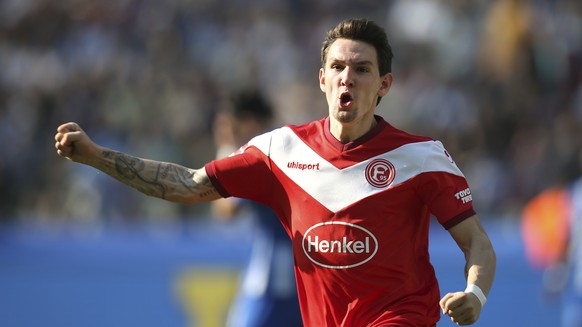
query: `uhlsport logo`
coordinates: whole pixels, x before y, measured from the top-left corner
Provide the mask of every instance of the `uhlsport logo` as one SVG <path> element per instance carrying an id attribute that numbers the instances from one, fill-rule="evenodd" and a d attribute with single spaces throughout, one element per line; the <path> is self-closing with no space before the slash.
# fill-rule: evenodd
<path id="1" fill-rule="evenodd" d="M 336 269 L 342 269 L 351 268 L 362 265 L 372 259 L 378 250 L 378 243 L 376 238 L 369 230 L 357 225 L 345 222 L 332 221 L 334 222 L 324 222 L 314 225 L 307 230 L 304 235 L 302 245 L 305 255 L 314 263 L 322 267 Z"/>
<path id="2" fill-rule="evenodd" d="M 375 159 L 368 164 L 365 170 L 365 176 L 368 183 L 377 188 L 382 188 L 387 186 L 392 183 L 395 177 L 396 171 L 394 165 L 390 162 L 384 159 Z"/>

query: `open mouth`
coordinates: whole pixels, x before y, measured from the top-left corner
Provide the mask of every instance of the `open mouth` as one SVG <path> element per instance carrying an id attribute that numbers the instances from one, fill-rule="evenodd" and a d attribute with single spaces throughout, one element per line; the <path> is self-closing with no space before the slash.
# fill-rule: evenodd
<path id="1" fill-rule="evenodd" d="M 346 107 L 350 105 L 352 103 L 353 99 L 350 93 L 345 92 L 340 95 L 340 106 L 342 107 Z"/>

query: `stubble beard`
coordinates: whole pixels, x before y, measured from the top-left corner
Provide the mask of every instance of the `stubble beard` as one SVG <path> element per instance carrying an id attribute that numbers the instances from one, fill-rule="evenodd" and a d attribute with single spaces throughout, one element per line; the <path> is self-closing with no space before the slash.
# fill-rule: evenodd
<path id="1" fill-rule="evenodd" d="M 349 123 L 354 121 L 357 115 L 355 110 L 346 110 L 338 109 L 335 115 L 336 120 L 341 123 Z"/>

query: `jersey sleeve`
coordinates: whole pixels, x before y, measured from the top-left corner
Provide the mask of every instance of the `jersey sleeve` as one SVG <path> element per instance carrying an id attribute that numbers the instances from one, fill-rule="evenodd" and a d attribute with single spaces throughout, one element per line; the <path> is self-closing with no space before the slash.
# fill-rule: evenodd
<path id="1" fill-rule="evenodd" d="M 269 138 L 269 135 L 263 135 L 254 139 L 250 142 L 228 157 L 211 161 L 211 162 L 205 165 L 206 172 L 212 184 L 223 197 L 230 197 L 230 196 L 252 200 L 264 204 L 269 202 L 269 191 L 273 176 L 270 169 L 270 160 L 268 156 L 268 151 L 265 150 L 263 139 Z M 268 141 L 266 144 L 268 148 Z"/>
<path id="2" fill-rule="evenodd" d="M 449 154 L 444 148 L 440 142 L 436 141 L 430 152 L 424 160 L 418 192 L 430 211 L 437 219 L 442 226 L 447 230 L 464 220 L 476 214 L 475 213 L 472 202 L 472 196 L 471 191 L 465 178 Z"/>

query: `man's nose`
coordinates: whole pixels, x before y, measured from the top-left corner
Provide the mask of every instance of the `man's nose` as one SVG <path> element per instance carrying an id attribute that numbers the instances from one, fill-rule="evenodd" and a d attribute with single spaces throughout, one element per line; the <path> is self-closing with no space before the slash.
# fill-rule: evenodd
<path id="1" fill-rule="evenodd" d="M 353 86 L 353 71 L 348 67 L 347 67 L 342 71 L 341 76 L 341 85 L 344 86 Z"/>

